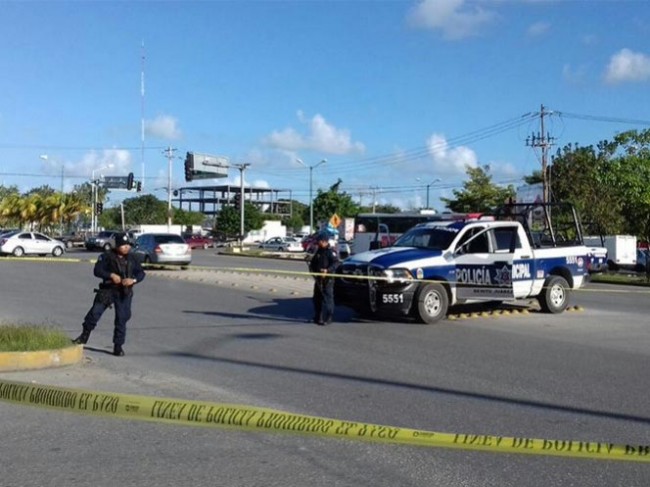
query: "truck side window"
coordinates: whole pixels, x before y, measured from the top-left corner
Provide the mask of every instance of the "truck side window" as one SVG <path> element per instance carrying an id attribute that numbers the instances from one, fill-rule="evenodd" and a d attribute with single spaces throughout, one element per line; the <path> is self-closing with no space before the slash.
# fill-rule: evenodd
<path id="1" fill-rule="evenodd" d="M 522 247 L 520 239 L 516 228 L 508 227 L 501 228 L 495 228 L 493 231 L 495 246 L 495 252 L 500 253 L 512 253 L 516 249 Z"/>
<path id="2" fill-rule="evenodd" d="M 470 230 L 463 236 L 457 247 L 463 254 L 472 253 L 489 253 L 489 244 L 487 234 L 487 232 L 484 232 L 480 235 L 474 238 L 473 237 L 484 230 L 481 226 Z"/>
<path id="3" fill-rule="evenodd" d="M 471 253 L 489 253 L 489 245 L 487 237 L 487 232 L 483 233 L 474 239 L 469 243 L 469 247 L 468 252 Z"/>

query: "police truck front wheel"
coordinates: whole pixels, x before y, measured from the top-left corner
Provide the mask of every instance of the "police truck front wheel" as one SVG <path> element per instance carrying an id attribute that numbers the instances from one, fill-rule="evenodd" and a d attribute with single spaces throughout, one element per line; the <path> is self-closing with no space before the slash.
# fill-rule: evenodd
<path id="1" fill-rule="evenodd" d="M 564 312 L 568 305 L 570 289 L 567 281 L 562 276 L 550 276 L 546 281 L 541 294 L 539 295 L 538 300 L 541 308 L 543 312 L 555 314 Z"/>
<path id="2" fill-rule="evenodd" d="M 417 305 L 417 316 L 422 323 L 427 324 L 434 324 L 446 316 L 448 308 L 449 301 L 447 292 L 444 286 L 438 283 L 431 283 L 423 286 L 418 294 Z"/>

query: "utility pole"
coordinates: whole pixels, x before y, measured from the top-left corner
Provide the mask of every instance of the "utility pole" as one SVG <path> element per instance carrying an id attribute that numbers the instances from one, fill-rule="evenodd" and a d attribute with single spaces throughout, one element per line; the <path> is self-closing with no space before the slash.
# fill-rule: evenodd
<path id="1" fill-rule="evenodd" d="M 376 191 L 380 188 L 376 186 L 372 186 L 369 188 L 372 192 L 372 212 L 373 214 L 376 213 L 376 203 L 377 205 L 376 196 Z"/>
<path id="2" fill-rule="evenodd" d="M 61 197 L 60 220 L 60 224 L 61 229 L 60 231 L 62 237 L 64 233 L 63 207 L 64 205 L 64 167 L 65 169 L 64 163 L 61 163 Z"/>
<path id="3" fill-rule="evenodd" d="M 545 132 L 545 124 L 544 119 L 546 115 L 550 115 L 554 112 L 548 112 L 542 103 L 539 114 L 540 116 L 540 132 L 531 134 L 531 136 L 526 138 L 526 145 L 535 148 L 541 148 L 542 179 L 543 183 L 543 202 L 546 203 L 550 202 L 550 176 L 548 168 L 548 150 L 554 143 L 555 138 L 549 136 L 551 135 Z"/>
<path id="4" fill-rule="evenodd" d="M 310 216 L 310 221 L 309 223 L 310 233 L 314 233 L 313 224 L 314 226 L 313 209 L 313 169 L 319 166 L 319 165 L 327 163 L 327 159 L 323 159 L 319 162 L 315 164 L 309 166 L 304 163 L 301 159 L 297 158 L 296 162 L 308 168 L 310 177 L 309 182 L 309 194 Z"/>
<path id="5" fill-rule="evenodd" d="M 168 159 L 168 181 L 167 192 L 168 200 L 167 231 L 171 233 L 172 217 L 172 163 L 176 149 L 169 146 L 164 153 Z"/>
<path id="6" fill-rule="evenodd" d="M 244 221 L 245 213 L 244 206 L 245 208 L 244 187 L 244 175 L 246 168 L 251 165 L 248 163 L 244 163 L 242 164 L 233 164 L 240 172 L 240 250 L 243 249 L 244 229 Z"/>

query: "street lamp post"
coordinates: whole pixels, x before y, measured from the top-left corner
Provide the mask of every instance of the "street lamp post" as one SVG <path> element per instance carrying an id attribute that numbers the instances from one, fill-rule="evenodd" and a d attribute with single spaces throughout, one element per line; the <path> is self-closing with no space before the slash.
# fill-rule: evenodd
<path id="1" fill-rule="evenodd" d="M 313 177 L 313 169 L 317 167 L 322 164 L 326 163 L 327 161 L 326 159 L 322 159 L 321 161 L 316 164 L 308 166 L 304 163 L 301 159 L 297 158 L 296 161 L 297 162 L 310 170 L 309 189 L 310 214 L 310 223 L 309 227 L 310 229 L 310 233 L 313 233 L 313 201 L 312 197 Z"/>
<path id="2" fill-rule="evenodd" d="M 429 190 L 430 186 L 437 182 L 439 182 L 442 180 L 439 178 L 437 178 L 430 183 L 426 185 L 426 191 L 427 189 L 426 196 L 426 209 L 428 209 L 430 208 L 429 203 Z"/>
<path id="3" fill-rule="evenodd" d="M 60 233 L 63 237 L 63 206 L 64 184 L 64 163 L 61 163 L 61 181 L 60 185 L 61 201 L 59 211 L 60 215 Z M 49 159 L 49 154 L 44 154 L 39 156 L 41 160 L 48 161 Z"/>

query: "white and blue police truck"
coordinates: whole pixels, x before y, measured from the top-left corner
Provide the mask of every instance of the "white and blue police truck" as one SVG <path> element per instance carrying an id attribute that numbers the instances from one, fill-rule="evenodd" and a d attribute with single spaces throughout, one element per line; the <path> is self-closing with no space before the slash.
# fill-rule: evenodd
<path id="1" fill-rule="evenodd" d="M 573 207 L 561 217 L 557 208 L 550 204 L 520 205 L 513 204 L 491 217 L 423 223 L 414 227 L 401 236 L 391 247 L 356 254 L 343 261 L 337 272 L 335 287 L 336 302 L 352 308 L 363 316 L 384 318 L 392 314 L 411 316 L 428 325 L 437 322 L 446 316 L 450 306 L 473 302 L 499 302 L 536 297 L 543 312 L 561 313 L 568 307 L 571 291 L 583 287 L 588 280 L 594 249 L 584 245 L 579 221 Z M 561 223 L 555 230 L 550 223 L 553 211 Z"/>

